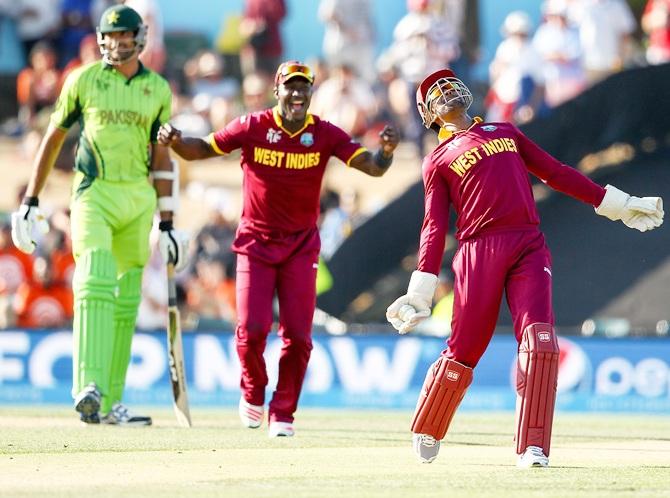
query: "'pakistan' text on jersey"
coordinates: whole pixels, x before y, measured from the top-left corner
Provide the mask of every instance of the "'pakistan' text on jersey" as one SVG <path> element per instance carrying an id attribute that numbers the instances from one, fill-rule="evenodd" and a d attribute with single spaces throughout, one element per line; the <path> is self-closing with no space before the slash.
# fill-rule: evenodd
<path id="1" fill-rule="evenodd" d="M 510 123 L 478 123 L 467 131 L 456 134 L 439 144 L 433 152 L 424 159 L 422 169 L 425 191 L 425 213 L 421 234 L 418 270 L 439 274 L 449 219 L 449 204 L 453 205 L 457 215 L 456 238 L 461 241 L 486 232 L 501 230 L 537 229 L 540 221 L 533 195 L 529 172 L 553 189 L 595 206 L 600 205 L 606 190 L 575 169 L 559 161 L 544 151 Z"/>
<path id="2" fill-rule="evenodd" d="M 129 79 L 112 67 L 102 62 L 95 62 L 74 70 L 66 80 L 51 118 L 51 124 L 65 131 L 79 120 L 81 130 L 75 162 L 75 169 L 85 174 L 89 179 L 100 178 L 111 181 L 130 181 L 148 177 L 150 156 L 149 142 L 155 143 L 159 127 L 170 119 L 171 111 L 171 90 L 166 80 L 141 65 L 137 73 Z"/>
<path id="3" fill-rule="evenodd" d="M 243 209 L 240 223 L 264 231 L 279 231 L 291 233 L 315 227 L 319 213 L 319 202 L 322 180 L 329 158 L 334 155 L 347 164 L 366 149 L 356 142 L 345 132 L 336 126 L 308 113 L 304 128 L 292 134 L 282 126 L 282 120 L 277 107 L 236 118 L 224 128 L 209 136 L 210 144 L 219 154 L 225 154 L 241 147 L 241 167 L 243 171 Z"/>

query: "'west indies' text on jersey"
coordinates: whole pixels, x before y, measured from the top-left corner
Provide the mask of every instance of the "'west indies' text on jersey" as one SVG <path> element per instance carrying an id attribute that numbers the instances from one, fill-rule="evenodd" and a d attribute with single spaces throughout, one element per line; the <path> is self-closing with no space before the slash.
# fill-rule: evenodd
<path id="1" fill-rule="evenodd" d="M 532 173 L 550 187 L 594 206 L 600 205 L 606 190 L 575 169 L 558 161 L 539 147 L 514 126 L 508 123 L 478 123 L 465 132 L 458 133 L 439 144 L 433 152 L 424 159 L 422 170 L 425 192 L 425 214 L 421 233 L 418 270 L 438 274 L 440 269 L 448 226 L 449 204 L 453 205 L 457 215 L 456 238 L 462 240 L 490 231 L 538 228 L 539 220 L 528 172 Z"/>
<path id="2" fill-rule="evenodd" d="M 236 149 L 241 148 L 241 167 L 243 171 L 243 207 L 241 222 L 263 231 L 279 230 L 285 232 L 295 232 L 316 226 L 319 210 L 319 202 L 322 180 L 329 157 L 335 156 L 347 164 L 366 149 L 356 142 L 345 132 L 336 126 L 308 113 L 303 129 L 290 134 L 282 125 L 282 120 L 277 107 L 236 118 L 224 128 L 210 135 L 210 144 L 219 154 L 226 154 Z"/>

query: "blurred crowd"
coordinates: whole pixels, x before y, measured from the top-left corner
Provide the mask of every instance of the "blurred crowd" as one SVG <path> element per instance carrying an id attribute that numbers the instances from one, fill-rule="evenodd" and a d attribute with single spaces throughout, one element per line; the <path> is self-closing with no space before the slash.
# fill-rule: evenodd
<path id="1" fill-rule="evenodd" d="M 478 2 L 463 0 L 406 0 L 406 13 L 394 27 L 392 43 L 376 55 L 373 0 L 319 0 L 318 19 L 324 26 L 324 40 L 307 62 L 316 74 L 311 112 L 333 122 L 367 145 L 374 147 L 383 124 L 392 122 L 419 156 L 427 152 L 426 133 L 415 110 L 414 97 L 419 80 L 440 67 L 450 67 L 482 97 L 483 107 L 477 110 L 489 120 L 522 123 L 545 114 L 611 74 L 630 67 L 670 61 L 670 0 L 646 0 L 637 16 L 625 0 L 549 0 L 543 3 L 538 24 L 524 11 L 510 11 L 500 27 L 502 40 L 489 67 L 489 81 L 476 81 L 472 71 L 481 56 Z M 285 56 L 280 29 L 288 14 L 285 0 L 244 0 L 242 11 L 224 17 L 219 35 L 212 42 L 199 33 L 164 33 L 159 0 L 0 0 L 0 14 L 15 23 L 15 32 L 25 52 L 27 64 L 17 76 L 18 117 L 1 129 L 20 138 L 28 155 L 35 151 L 66 76 L 76 67 L 100 59 L 94 28 L 103 10 L 115 3 L 125 3 L 138 11 L 148 26 L 147 46 L 141 56 L 142 63 L 167 77 L 174 91 L 173 123 L 187 135 L 203 136 L 221 127 L 237 116 L 274 105 L 273 72 Z M 7 215 L 0 220 L 0 327 L 67 327 L 72 316 L 71 276 L 74 264 L 70 255 L 67 209 L 51 209 L 51 230 L 35 255 L 27 256 L 12 246 Z M 234 257 L 230 250 L 237 223 L 225 190 L 186 184 L 183 190 L 204 199 L 210 210 L 208 221 L 195 233 L 190 267 L 179 275 L 180 296 L 187 325 L 195 329 L 235 322 Z M 372 213 L 362 213 L 355 188 L 337 192 L 324 188 L 320 229 L 323 242 L 322 259 L 326 263 L 346 237 Z M 165 272 L 157 251 L 147 266 L 138 327 L 150 329 L 164 326 L 166 310 Z M 71 168 L 75 139 L 56 167 Z"/>

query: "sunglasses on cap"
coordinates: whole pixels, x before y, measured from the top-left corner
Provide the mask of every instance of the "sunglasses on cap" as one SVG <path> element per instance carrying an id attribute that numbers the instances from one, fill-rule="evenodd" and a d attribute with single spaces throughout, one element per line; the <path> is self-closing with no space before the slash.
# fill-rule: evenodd
<path id="1" fill-rule="evenodd" d="M 276 78 L 277 83 L 282 83 L 292 78 L 298 76 L 306 78 L 312 84 L 314 80 L 314 75 L 311 69 L 307 66 L 303 64 L 296 64 L 285 64 L 281 65 L 277 73 Z"/>

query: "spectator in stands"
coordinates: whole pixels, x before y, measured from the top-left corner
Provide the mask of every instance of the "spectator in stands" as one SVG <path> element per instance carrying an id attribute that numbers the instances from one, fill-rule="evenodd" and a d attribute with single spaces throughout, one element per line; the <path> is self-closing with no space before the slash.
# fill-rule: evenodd
<path id="1" fill-rule="evenodd" d="M 57 67 L 57 55 L 53 47 L 47 42 L 39 42 L 32 47 L 29 59 L 29 67 L 24 68 L 17 76 L 17 98 L 19 105 L 19 119 L 25 128 L 31 128 L 37 125 L 38 114 L 43 114 L 47 119 L 59 94 L 60 72 Z"/>
<path id="2" fill-rule="evenodd" d="M 321 0 L 318 12 L 318 17 L 324 24 L 323 52 L 326 63 L 331 67 L 345 65 L 352 68 L 356 74 L 370 84 L 375 81 L 374 62 L 374 28 L 372 18 L 372 6 L 370 0 Z"/>
<path id="3" fill-rule="evenodd" d="M 26 57 L 30 54 L 34 45 L 41 41 L 54 43 L 58 37 L 60 26 L 60 0 L 15 0 L 12 6 L 17 24 L 17 30 L 23 46 Z"/>
<path id="4" fill-rule="evenodd" d="M 352 68 L 344 63 L 332 68 L 330 78 L 320 84 L 319 88 L 314 92 L 312 100 L 312 110 L 316 114 L 336 125 L 354 137 L 360 137 L 366 130 L 369 120 L 376 112 L 376 103 L 374 94 L 369 84 L 364 80 L 356 76 Z"/>
<path id="5" fill-rule="evenodd" d="M 80 44 L 78 56 L 70 60 L 64 68 L 62 73 L 60 87 L 61 87 L 68 75 L 76 68 L 82 66 L 100 59 L 101 55 L 97 42 L 96 34 L 89 34 L 82 39 Z"/>
<path id="6" fill-rule="evenodd" d="M 140 56 L 140 61 L 147 67 L 161 74 L 165 66 L 166 56 L 162 15 L 158 1 L 154 0 L 121 0 L 120 2 L 132 8 L 139 13 L 147 28 L 146 44 Z"/>
<path id="7" fill-rule="evenodd" d="M 207 254 L 198 258 L 195 264 L 195 277 L 188 281 L 186 285 L 186 296 L 188 312 L 197 315 L 201 324 L 207 321 L 236 323 L 235 302 L 235 280 L 228 271 L 228 266 L 225 255 L 219 254 Z"/>
<path id="8" fill-rule="evenodd" d="M 574 3 L 574 8 L 570 11 L 571 19 L 578 28 L 582 52 L 582 64 L 588 80 L 591 84 L 598 82 L 614 72 L 622 70 L 631 54 L 632 36 L 637 27 L 635 19 L 627 3 L 622 0 L 582 0 Z"/>
<path id="9" fill-rule="evenodd" d="M 641 22 L 642 29 L 648 38 L 648 43 L 646 53 L 646 58 L 649 64 L 662 64 L 670 61 L 670 0 L 647 0 L 642 17 Z"/>
<path id="10" fill-rule="evenodd" d="M 338 195 L 339 201 L 337 206 L 329 209 L 324 213 L 319 230 L 322 244 L 320 253 L 326 260 L 330 259 L 345 239 L 350 236 L 353 231 L 364 222 L 366 218 L 360 209 L 360 198 L 358 192 L 353 187 L 347 187 Z"/>
<path id="11" fill-rule="evenodd" d="M 242 93 L 244 112 L 248 113 L 263 110 L 271 105 L 271 85 L 269 80 L 261 73 L 249 73 L 244 78 L 242 85 Z"/>
<path id="12" fill-rule="evenodd" d="M 444 27 L 442 31 L 448 42 L 454 37 L 457 41 L 458 55 L 449 62 L 450 66 L 461 78 L 467 84 L 471 77 L 472 66 L 480 59 L 480 36 L 479 13 L 479 1 L 457 0 L 431 0 L 431 8 L 437 15 Z"/>
<path id="13" fill-rule="evenodd" d="M 582 52 L 578 32 L 568 24 L 567 7 L 563 0 L 548 0 L 543 5 L 544 19 L 538 28 L 533 38 L 532 44 L 543 60 L 543 66 L 545 89 L 545 100 L 549 107 L 555 107 L 581 93 L 586 85 L 586 78 L 581 63 Z"/>
<path id="14" fill-rule="evenodd" d="M 235 237 L 237 226 L 232 210 L 231 201 L 228 194 L 220 188 L 212 188 L 203 193 L 204 200 L 210 207 L 208 219 L 195 236 L 194 253 L 193 261 L 206 256 L 222 256 L 226 265 L 234 267 L 235 256 L 232 252 L 231 247 Z"/>
<path id="15" fill-rule="evenodd" d="M 430 10 L 430 0 L 407 0 L 408 13 L 396 24 L 393 34 L 393 41 L 391 45 L 382 55 L 385 60 L 396 67 L 401 78 L 405 83 L 408 103 L 407 108 L 408 113 L 401 122 L 405 124 L 403 132 L 405 137 L 415 143 L 419 152 L 423 154 L 424 147 L 423 142 L 426 131 L 413 107 L 414 96 L 419 83 L 424 76 L 446 66 L 458 56 L 458 40 L 455 32 L 448 36 L 443 32 L 444 24 L 440 18 Z"/>
<path id="16" fill-rule="evenodd" d="M 91 12 L 92 0 L 61 0 L 61 21 L 62 27 L 59 41 L 60 63 L 61 67 L 65 66 L 68 62 L 78 56 L 80 47 L 82 41 L 87 35 L 95 33 L 94 24 L 95 24 L 91 18 Z"/>
<path id="17" fill-rule="evenodd" d="M 512 11 L 505 19 L 501 30 L 504 38 L 496 50 L 495 56 L 489 67 L 490 81 L 490 89 L 485 102 L 487 113 L 486 120 L 491 122 L 506 121 L 521 123 L 528 121 L 534 117 L 538 110 L 542 110 L 544 103 L 544 89 L 542 67 L 542 60 L 532 45 L 530 38 L 533 27 L 529 15 L 522 11 Z"/>
<path id="18" fill-rule="evenodd" d="M 33 257 L 18 250 L 13 244 L 11 240 L 11 224 L 8 216 L 3 214 L 0 218 L 0 295 L 10 300 L 21 284 L 31 280 L 32 276 Z"/>
<path id="19" fill-rule="evenodd" d="M 242 20 L 240 24 L 240 31 L 246 42 L 240 52 L 242 71 L 244 75 L 254 72 L 261 72 L 271 78 L 282 59 L 283 45 L 280 30 L 280 25 L 286 14 L 285 0 L 245 0 Z"/>
<path id="20" fill-rule="evenodd" d="M 225 125 L 237 115 L 236 108 L 236 101 L 240 92 L 239 84 L 236 80 L 225 73 L 222 57 L 216 52 L 209 50 L 200 52 L 187 62 L 185 68 L 185 74 L 189 83 L 189 92 L 193 99 L 192 104 L 196 111 L 208 111 L 210 122 L 214 128 Z"/>
<path id="21" fill-rule="evenodd" d="M 24 328 L 47 328 L 64 327 L 69 325 L 73 316 L 73 296 L 71 287 L 54 281 L 52 269 L 49 260 L 49 255 L 40 255 L 34 258 L 33 266 L 32 281 L 22 283 L 18 289 L 14 306 L 14 310 L 16 317 L 16 326 Z"/>

